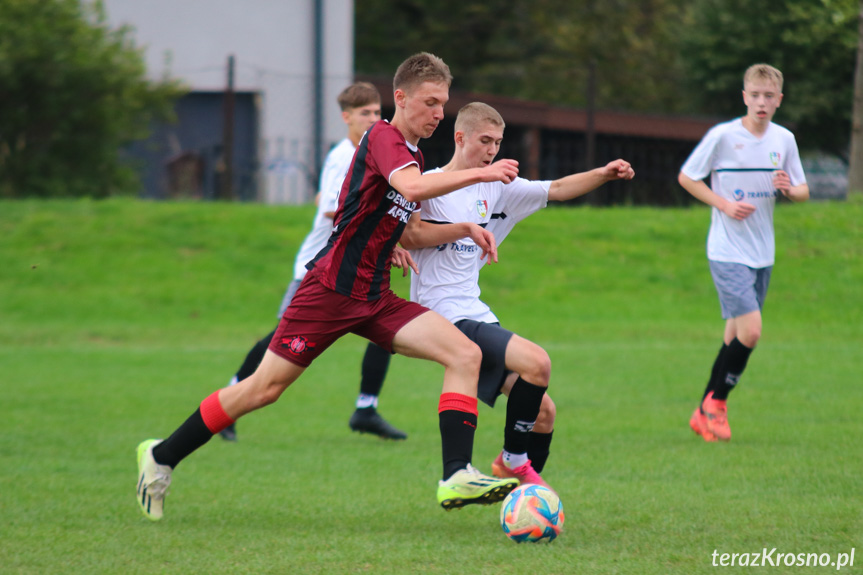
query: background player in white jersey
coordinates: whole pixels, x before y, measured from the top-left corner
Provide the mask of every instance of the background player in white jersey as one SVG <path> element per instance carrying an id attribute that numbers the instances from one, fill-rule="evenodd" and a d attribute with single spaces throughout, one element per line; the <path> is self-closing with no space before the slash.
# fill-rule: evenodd
<path id="1" fill-rule="evenodd" d="M 711 272 L 719 297 L 722 316 L 725 321 L 723 344 L 716 358 L 701 402 L 690 419 L 690 427 L 707 441 L 730 440 L 731 432 L 727 419 L 727 396 L 737 384 L 762 331 L 762 310 L 768 287 L 775 254 L 773 215 L 776 198 L 780 193 L 794 202 L 807 201 L 809 194 L 794 135 L 789 131 L 771 121 L 782 100 L 783 77 L 780 71 L 766 64 L 755 64 L 744 73 L 743 99 L 747 109 L 746 116 L 716 126 L 707 133 L 682 167 L 678 181 L 693 196 L 712 207 L 711 223 L 707 243 L 707 255 Z M 710 175 L 709 187 L 703 180 Z"/>
<path id="2" fill-rule="evenodd" d="M 311 231 L 306 237 L 295 258 L 293 279 L 288 286 L 277 315 L 277 319 L 281 318 L 291 301 L 307 271 L 306 266 L 326 244 L 332 232 L 334 215 L 343 181 L 361 137 L 381 116 L 380 94 L 375 86 L 366 82 L 357 82 L 344 89 L 337 98 L 347 130 L 347 136 L 331 149 L 325 160 L 316 197 L 317 210 Z M 349 421 L 349 427 L 355 431 L 374 434 L 387 439 L 407 439 L 407 434 L 389 424 L 376 410 L 379 395 L 391 357 L 390 353 L 370 341 L 363 360 L 361 372 L 360 393 L 356 403 L 356 409 Z M 259 340 L 248 352 L 241 366 L 231 380 L 230 386 L 251 376 L 262 361 L 273 335 L 274 331 Z M 236 425 L 232 424 L 220 432 L 221 437 L 231 442 L 237 439 Z"/>
<path id="3" fill-rule="evenodd" d="M 448 194 L 423 202 L 419 217 L 415 212 L 401 239 L 402 246 L 409 248 L 419 270 L 411 275 L 411 299 L 443 315 L 479 346 L 483 353 L 478 390 L 478 398 L 492 407 L 499 393 L 508 395 L 503 450 L 493 463 L 493 473 L 499 477 L 517 477 L 521 482 L 545 484 L 540 475 L 548 456 L 555 416 L 555 405 L 546 393 L 551 371 L 551 360 L 542 347 L 503 328 L 488 306 L 480 300 L 479 273 L 485 262 L 481 260 L 481 249 L 469 238 L 429 248 L 422 234 L 430 223 L 474 222 L 492 232 L 498 246 L 517 222 L 546 206 L 548 200 L 569 200 L 590 192 L 609 180 L 632 179 L 634 172 L 627 161 L 616 160 L 603 167 L 551 181 L 531 181 L 519 178 L 508 184 L 500 182 L 475 184 Z M 451 171 L 490 165 L 499 151 L 505 125 L 499 113 L 487 104 L 471 103 L 461 109 L 455 123 L 455 152 L 448 165 L 428 173 Z"/>

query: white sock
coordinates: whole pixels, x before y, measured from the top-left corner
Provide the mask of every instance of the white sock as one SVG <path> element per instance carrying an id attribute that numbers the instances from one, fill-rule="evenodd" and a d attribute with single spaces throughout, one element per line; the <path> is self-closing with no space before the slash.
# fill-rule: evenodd
<path id="1" fill-rule="evenodd" d="M 528 462 L 528 458 L 526 453 L 513 454 L 504 450 L 503 453 L 503 460 L 505 464 L 508 468 L 513 469 L 522 466 Z"/>
<path id="2" fill-rule="evenodd" d="M 373 395 L 364 394 L 360 393 L 358 397 L 356 403 L 356 407 L 360 409 L 372 407 L 377 408 L 378 402 L 378 397 Z"/>

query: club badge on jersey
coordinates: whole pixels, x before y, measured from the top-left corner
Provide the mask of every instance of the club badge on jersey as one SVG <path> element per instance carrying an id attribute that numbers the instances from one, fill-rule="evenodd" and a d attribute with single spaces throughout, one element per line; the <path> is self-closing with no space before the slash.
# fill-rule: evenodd
<path id="1" fill-rule="evenodd" d="M 477 213 L 481 218 L 485 218 L 488 212 L 488 204 L 487 200 L 477 200 L 476 205 Z"/>

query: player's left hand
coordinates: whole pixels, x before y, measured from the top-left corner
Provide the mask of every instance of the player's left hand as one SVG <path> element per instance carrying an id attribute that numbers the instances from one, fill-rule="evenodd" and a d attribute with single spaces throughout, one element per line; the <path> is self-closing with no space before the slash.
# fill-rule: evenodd
<path id="1" fill-rule="evenodd" d="M 773 185 L 775 189 L 781 192 L 784 196 L 789 197 L 789 192 L 791 187 L 790 176 L 783 170 L 778 170 L 773 172 Z"/>
<path id="2" fill-rule="evenodd" d="M 396 246 L 393 251 L 392 258 L 392 266 L 403 269 L 403 277 L 407 276 L 409 268 L 414 271 L 414 273 L 419 274 L 418 268 L 409 251 L 399 246 Z"/>
<path id="3" fill-rule="evenodd" d="M 496 242 L 493 233 L 480 226 L 475 224 L 471 224 L 471 232 L 470 237 L 474 242 L 482 250 L 481 259 L 486 259 L 488 263 L 498 263 L 498 258 Z"/>
<path id="4" fill-rule="evenodd" d="M 604 175 L 607 180 L 630 180 L 634 178 L 635 173 L 629 162 L 621 159 L 617 159 L 607 164 L 604 168 Z"/>

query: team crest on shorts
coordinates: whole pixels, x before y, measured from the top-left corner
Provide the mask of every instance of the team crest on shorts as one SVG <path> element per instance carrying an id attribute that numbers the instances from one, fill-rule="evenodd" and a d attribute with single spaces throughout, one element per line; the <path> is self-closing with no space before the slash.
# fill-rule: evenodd
<path id="1" fill-rule="evenodd" d="M 780 153 L 776 152 L 770 152 L 769 157 L 770 160 L 773 165 L 774 166 L 778 166 L 780 162 L 781 157 Z"/>
<path id="2" fill-rule="evenodd" d="M 477 212 L 480 217 L 483 218 L 486 216 L 488 208 L 488 204 L 487 200 L 477 200 L 476 205 Z"/>
<path id="3" fill-rule="evenodd" d="M 288 349 L 293 355 L 302 355 L 307 350 L 314 349 L 315 344 L 310 342 L 303 336 L 296 335 L 294 336 L 284 337 L 281 341 L 281 347 Z"/>

